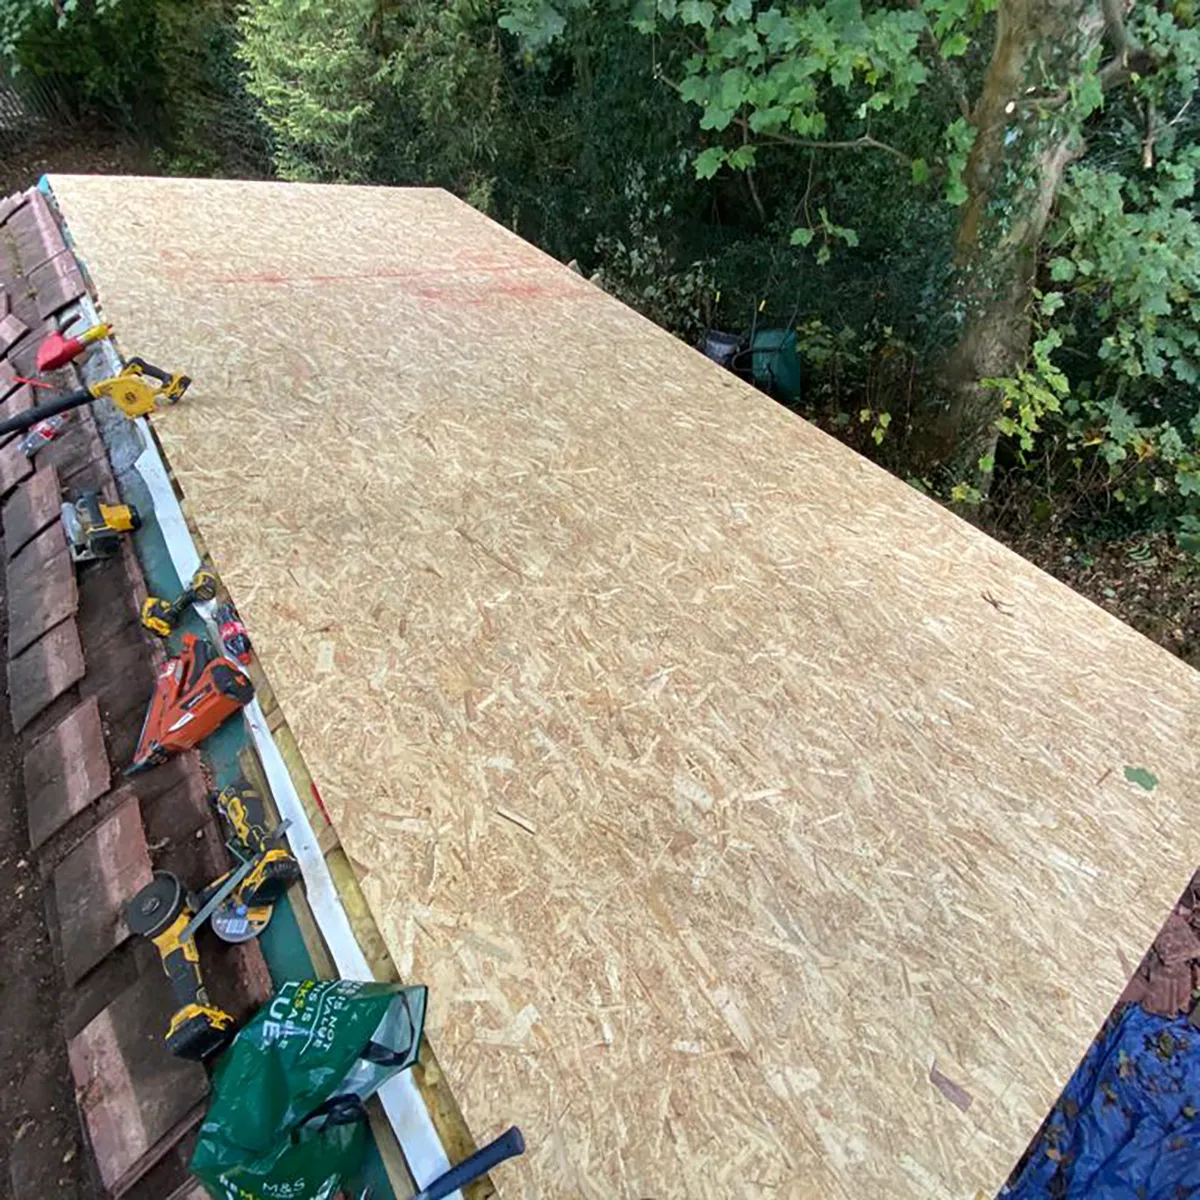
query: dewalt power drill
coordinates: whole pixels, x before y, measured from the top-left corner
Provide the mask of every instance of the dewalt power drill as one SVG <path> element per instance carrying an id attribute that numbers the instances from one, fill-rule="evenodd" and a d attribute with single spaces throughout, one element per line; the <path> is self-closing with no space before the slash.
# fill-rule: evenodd
<path id="1" fill-rule="evenodd" d="M 181 1058 L 199 1062 L 223 1047 L 232 1035 L 234 1021 L 231 1015 L 210 1003 L 202 978 L 192 925 L 194 915 L 180 881 L 171 872 L 159 871 L 154 874 L 153 881 L 132 898 L 126 908 L 126 922 L 132 933 L 149 938 L 158 951 L 177 1003 L 165 1039 L 171 1052 Z"/>
<path id="2" fill-rule="evenodd" d="M 173 602 L 154 596 L 148 596 L 142 605 L 141 619 L 143 626 L 159 637 L 167 638 L 188 606 L 196 602 L 212 600 L 217 595 L 217 578 L 211 570 L 202 567 L 195 572 L 191 581 Z"/>

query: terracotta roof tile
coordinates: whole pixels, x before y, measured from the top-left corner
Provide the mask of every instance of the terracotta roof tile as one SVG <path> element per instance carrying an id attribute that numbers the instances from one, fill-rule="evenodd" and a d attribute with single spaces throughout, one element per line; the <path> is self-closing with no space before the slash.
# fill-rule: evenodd
<path id="1" fill-rule="evenodd" d="M 10 658 L 17 655 L 78 610 L 78 591 L 75 571 L 61 526 L 54 523 L 36 537 L 7 565 L 8 625 L 8 651 Z"/>
<path id="2" fill-rule="evenodd" d="M 17 489 L 3 509 L 3 529 L 5 548 L 8 558 L 13 557 L 34 537 L 53 522 L 59 519 L 62 499 L 61 488 L 57 472 L 52 465 L 36 471 L 33 476 Z"/>
<path id="3" fill-rule="evenodd" d="M 16 390 L 8 394 L 6 399 L 0 401 L 0 422 L 5 421 L 33 406 L 34 402 L 33 390 L 26 384 L 17 385 Z M 0 446 L 3 446 L 20 435 L 14 433 L 0 435 Z M 5 389 L 2 372 L 3 364 L 0 364 L 0 396 L 5 395 Z"/>
<path id="4" fill-rule="evenodd" d="M 68 619 L 8 664 L 8 681 L 14 730 L 18 732 L 63 692 L 84 676 L 85 665 L 76 622 Z"/>
<path id="5" fill-rule="evenodd" d="M 28 333 L 28 326 L 15 315 L 11 313 L 0 320 L 0 353 L 5 353 Z"/>
<path id="6" fill-rule="evenodd" d="M 37 296 L 39 317 L 48 318 L 71 302 L 83 296 L 86 289 L 77 263 L 73 254 L 65 249 L 29 274 L 29 282 Z"/>

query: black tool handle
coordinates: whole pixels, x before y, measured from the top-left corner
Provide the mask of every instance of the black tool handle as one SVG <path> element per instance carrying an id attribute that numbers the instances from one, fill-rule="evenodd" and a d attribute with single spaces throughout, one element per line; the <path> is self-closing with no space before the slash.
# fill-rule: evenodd
<path id="1" fill-rule="evenodd" d="M 23 432 L 44 419 L 83 405 L 95 399 L 87 388 L 70 392 L 48 403 L 28 409 L 11 418 L 0 423 L 0 436 L 16 432 Z"/>
<path id="2" fill-rule="evenodd" d="M 197 957 L 189 957 L 187 943 L 180 942 L 173 947 L 158 946 L 163 964 L 179 1009 L 206 1002 L 201 974 Z"/>
<path id="3" fill-rule="evenodd" d="M 174 628 L 179 619 L 189 606 L 196 598 L 195 593 L 189 584 L 177 598 L 169 604 L 161 616 L 170 627 Z"/>
<path id="4" fill-rule="evenodd" d="M 437 1178 L 415 1196 L 413 1200 L 440 1200 L 477 1179 L 505 1160 L 522 1154 L 526 1147 L 520 1128 L 513 1126 L 491 1142 Z"/>
<path id="5" fill-rule="evenodd" d="M 160 382 L 165 384 L 170 382 L 171 377 L 168 372 L 151 364 L 136 356 L 126 360 L 126 369 L 134 368 L 141 373 L 150 376 Z"/>
<path id="6" fill-rule="evenodd" d="M 205 637 L 194 637 L 188 638 L 185 634 L 185 643 L 180 656 L 183 661 L 183 668 L 178 687 L 179 696 L 185 695 L 211 661 L 217 657 L 214 649 Z M 170 623 L 174 626 L 174 618 Z"/>
<path id="7" fill-rule="evenodd" d="M 143 359 L 135 356 L 126 360 L 126 369 L 135 368 L 142 374 L 150 376 L 165 386 L 171 384 L 174 378 L 170 373 L 147 362 Z M 187 391 L 191 384 L 191 379 L 186 376 L 179 376 L 179 395 L 173 398 L 178 399 Z"/>

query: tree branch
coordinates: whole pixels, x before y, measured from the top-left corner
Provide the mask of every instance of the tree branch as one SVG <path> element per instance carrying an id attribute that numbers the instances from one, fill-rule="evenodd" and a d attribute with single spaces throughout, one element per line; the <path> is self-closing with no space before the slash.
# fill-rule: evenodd
<path id="1" fill-rule="evenodd" d="M 806 187 L 805 192 L 802 199 L 802 203 L 806 224 L 810 226 L 813 224 L 809 210 L 808 203 L 813 184 L 815 159 L 815 154 L 810 153 L 809 160 Z"/>
<path id="2" fill-rule="evenodd" d="M 1122 56 L 1111 60 L 1099 70 L 1098 75 L 1101 84 L 1102 90 L 1106 91 L 1123 84 L 1129 79 L 1132 73 L 1131 67 L 1126 58 Z"/>
<path id="3" fill-rule="evenodd" d="M 1102 88 L 1106 91 L 1127 81 L 1136 70 L 1142 72 L 1159 65 L 1152 54 L 1148 53 L 1138 40 L 1130 34 L 1125 21 L 1125 0 L 1101 0 L 1106 32 L 1115 56 L 1098 72 Z"/>
<path id="4" fill-rule="evenodd" d="M 1102 91 L 1107 92 L 1127 82 L 1133 74 L 1133 69 L 1130 63 L 1118 57 L 1108 61 L 1097 73 Z M 1062 107 L 1070 98 L 1070 89 L 1065 89 L 1053 95 L 1028 95 L 1020 101 L 1020 107 L 1025 108 L 1033 107 L 1050 108 Z"/>
<path id="5" fill-rule="evenodd" d="M 1114 51 L 1118 59 L 1127 62 L 1130 55 L 1139 48 L 1130 37 L 1126 28 L 1122 0 L 1100 0 L 1106 29 Z"/>
<path id="6" fill-rule="evenodd" d="M 775 143 L 809 149 L 861 149 L 868 148 L 880 150 L 907 164 L 911 161 L 910 156 L 902 151 L 867 134 L 854 139 L 829 141 L 801 139 L 787 134 L 765 133 L 757 135 Z M 748 123 L 743 119 L 738 119 L 737 123 L 744 131 L 748 131 Z"/>
<path id="7" fill-rule="evenodd" d="M 1194 97 L 1189 96 L 1177 113 L 1168 123 L 1169 126 L 1174 126 L 1180 121 L 1190 106 Z"/>
<path id="8" fill-rule="evenodd" d="M 761 221 L 765 225 L 767 221 L 766 213 L 755 182 L 753 167 L 748 167 L 745 172 L 745 176 L 752 199 Z M 748 145 L 750 136 L 747 124 L 742 123 L 743 145 Z"/>

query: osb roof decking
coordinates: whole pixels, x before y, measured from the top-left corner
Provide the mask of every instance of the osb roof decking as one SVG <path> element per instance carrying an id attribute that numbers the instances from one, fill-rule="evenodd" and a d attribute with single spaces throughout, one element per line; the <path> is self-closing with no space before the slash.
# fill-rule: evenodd
<path id="1" fill-rule="evenodd" d="M 443 192 L 182 181 L 55 177 L 54 190 L 124 348 L 196 378 L 186 401 L 154 422 L 221 573 L 232 590 L 403 976 L 431 984 L 431 1039 L 478 1137 L 520 1122 L 531 1150 L 501 1181 L 509 1195 L 615 1197 L 833 1196 L 869 1200 L 990 1195 L 1002 1183 L 1200 858 L 1195 796 L 1200 677 L 1125 627 Z M 1126 780 L 1125 766 L 1149 768 L 1160 781 L 1150 793 Z"/>

